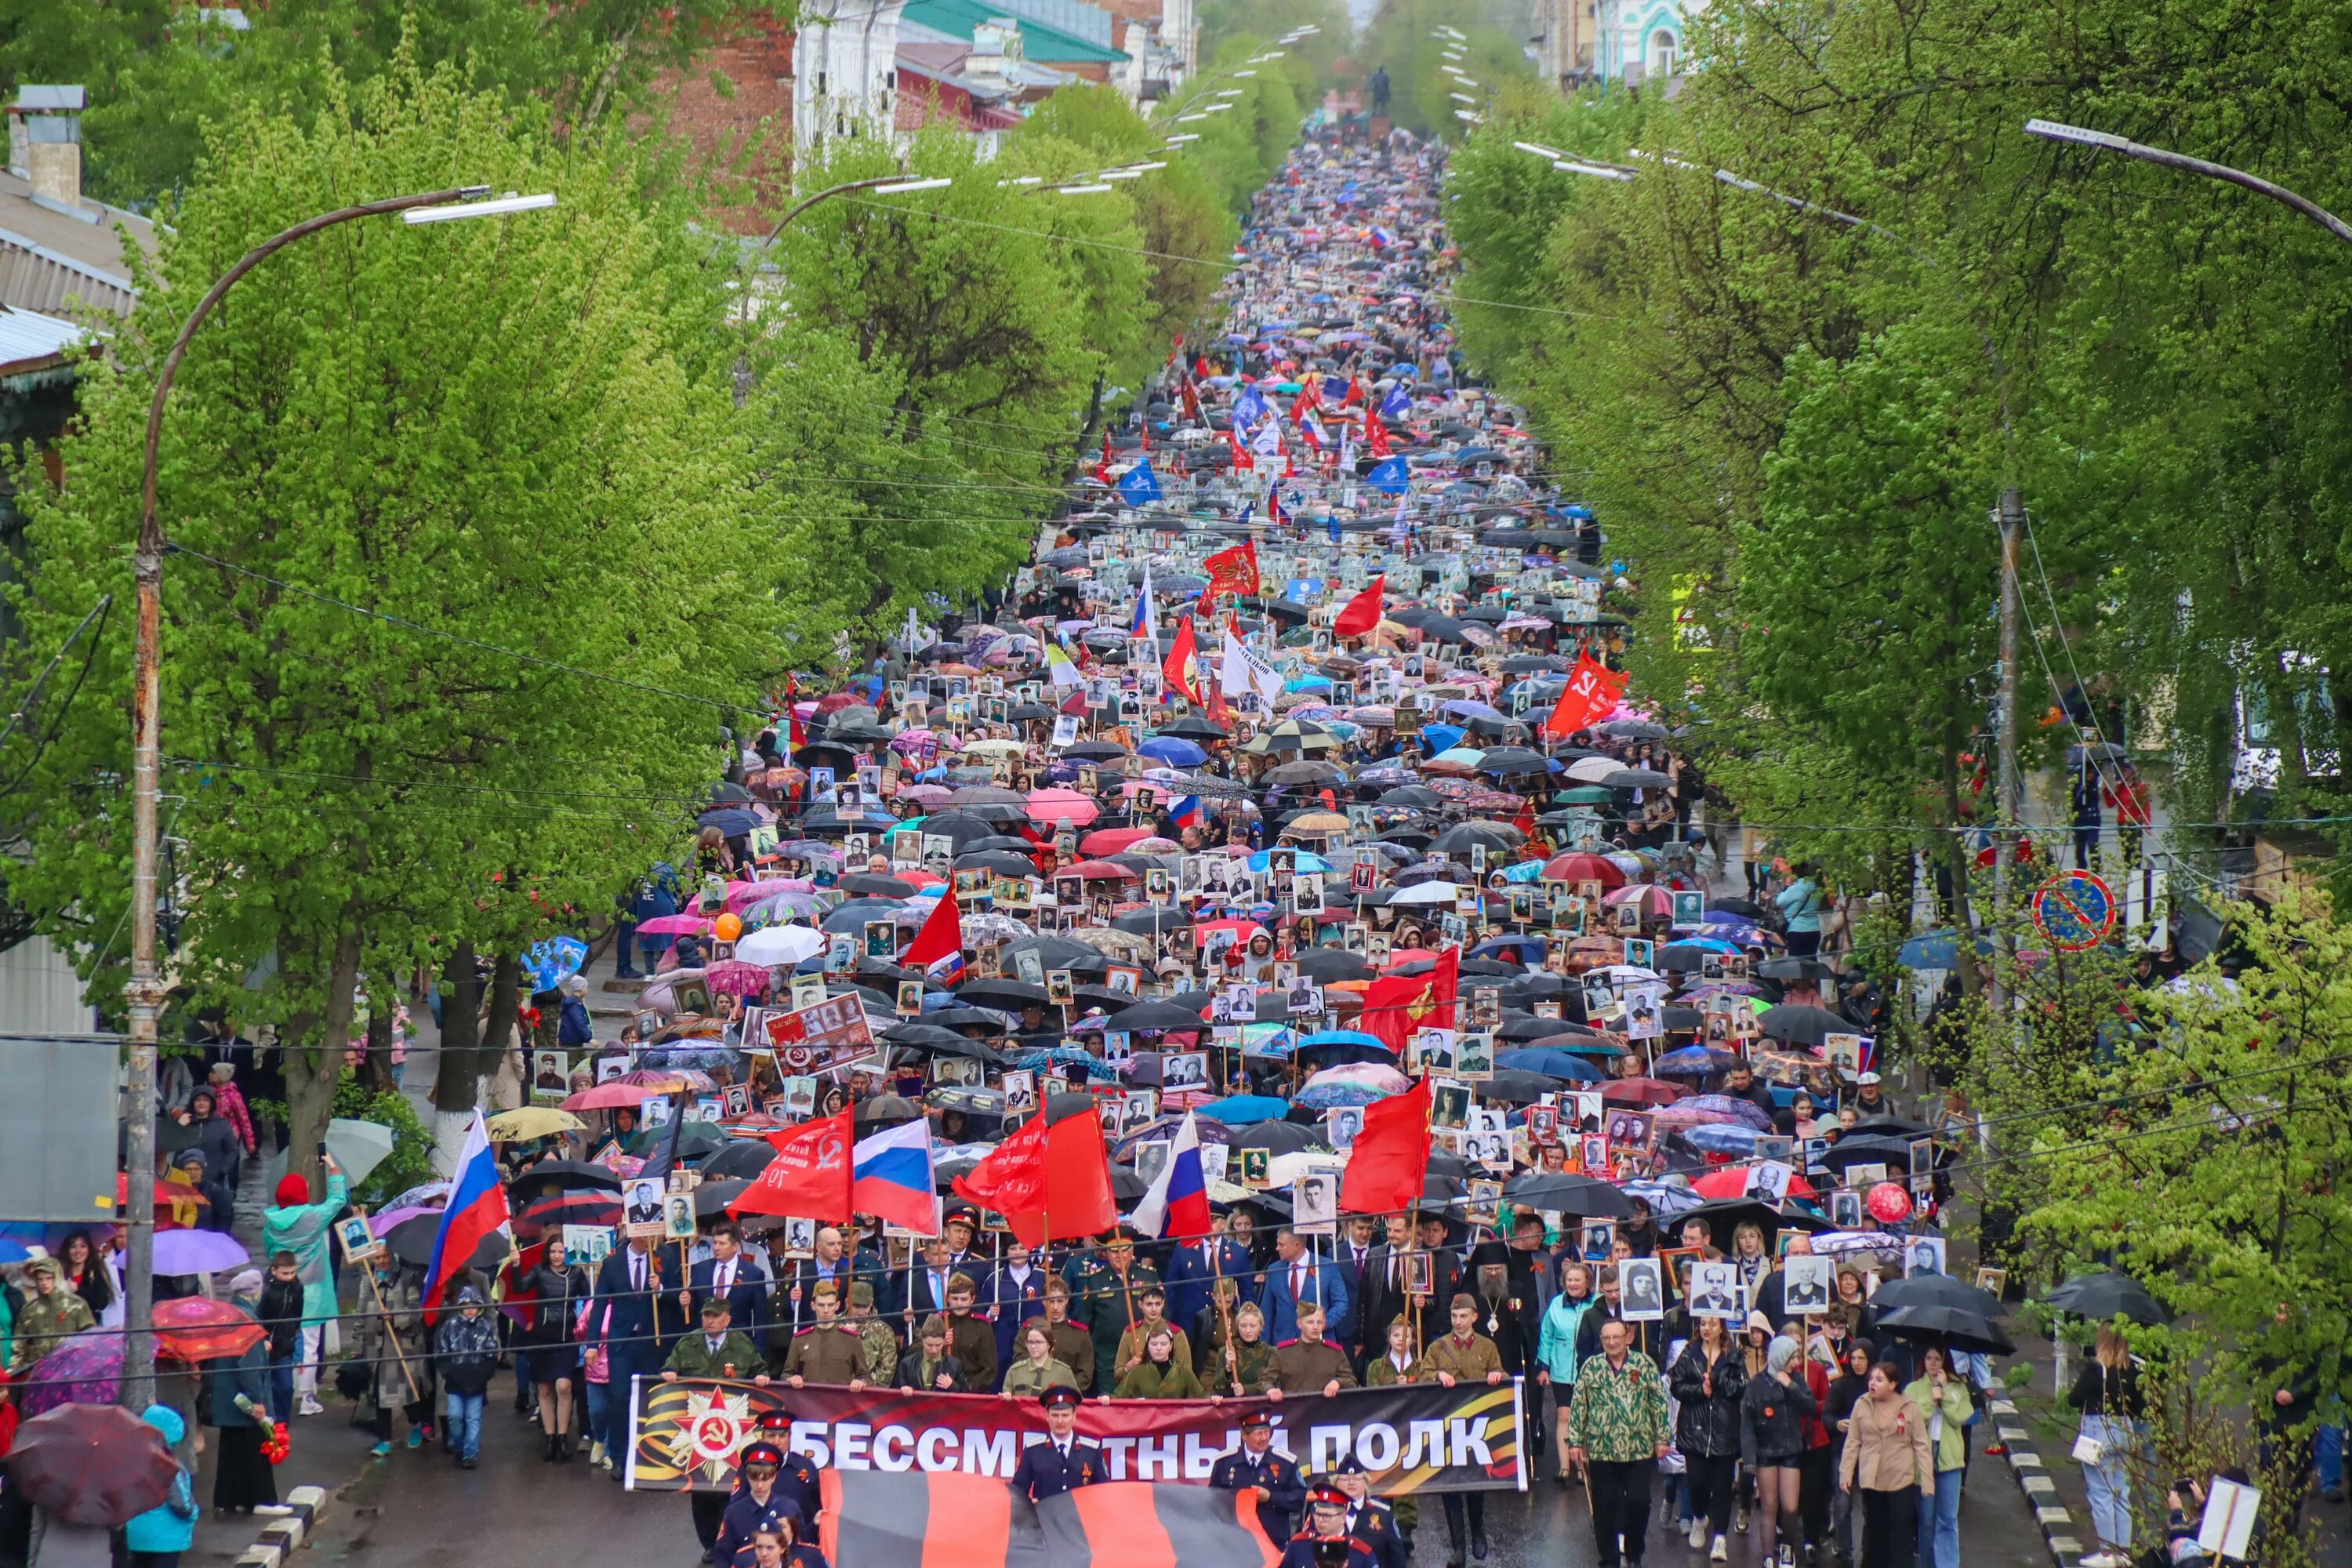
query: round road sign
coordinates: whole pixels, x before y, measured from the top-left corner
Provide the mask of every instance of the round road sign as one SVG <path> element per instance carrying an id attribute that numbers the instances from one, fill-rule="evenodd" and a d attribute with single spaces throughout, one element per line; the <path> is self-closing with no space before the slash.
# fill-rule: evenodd
<path id="1" fill-rule="evenodd" d="M 2099 878 L 2085 871 L 2069 870 L 2051 879 L 2037 889 L 2031 903 L 2033 921 L 2053 946 L 2064 951 L 2079 951 L 2097 945 L 2113 931 L 2116 919 L 2116 901 L 2110 889 Z"/>

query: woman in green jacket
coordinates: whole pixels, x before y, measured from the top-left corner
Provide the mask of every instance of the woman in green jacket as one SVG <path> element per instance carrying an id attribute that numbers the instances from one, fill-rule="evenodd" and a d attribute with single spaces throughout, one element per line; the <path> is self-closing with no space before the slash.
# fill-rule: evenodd
<path id="1" fill-rule="evenodd" d="M 1906 1389 L 1906 1394 L 1927 1420 L 1936 1472 L 1932 1504 L 1923 1497 L 1918 1523 L 1918 1558 L 1922 1568 L 1958 1568 L 1958 1512 L 1961 1479 L 1968 1459 L 1962 1427 L 1975 1411 L 1965 1380 L 1952 1372 L 1948 1352 L 1939 1345 L 1928 1345 L 1921 1354 L 1922 1375 Z"/>
<path id="2" fill-rule="evenodd" d="M 1033 1401 L 1048 1387 L 1062 1386 L 1079 1388 L 1074 1371 L 1063 1361 L 1054 1356 L 1050 1332 L 1041 1320 L 1033 1319 L 1020 1330 L 1015 1342 L 1019 1352 L 1006 1373 L 1002 1392 L 1004 1397 Z"/>
<path id="3" fill-rule="evenodd" d="M 341 1348 L 326 1344 L 326 1331 L 338 1318 L 339 1307 L 329 1265 L 334 1218 L 348 1204 L 348 1183 L 331 1155 L 321 1157 L 327 1182 L 324 1201 L 311 1203 L 308 1181 L 290 1170 L 277 1184 L 274 1205 L 264 1213 L 261 1254 L 268 1258 L 281 1251 L 293 1253 L 304 1293 L 303 1317 L 295 1370 L 299 1415 L 319 1415 L 323 1408 L 316 1397 L 320 1363 L 325 1353 Z"/>
<path id="4" fill-rule="evenodd" d="M 1193 1370 L 1176 1357 L 1174 1335 L 1170 1330 L 1155 1330 L 1146 1338 L 1145 1357 L 1120 1380 L 1114 1393 L 1117 1398 L 1158 1399 L 1197 1399 L 1207 1395 Z"/>

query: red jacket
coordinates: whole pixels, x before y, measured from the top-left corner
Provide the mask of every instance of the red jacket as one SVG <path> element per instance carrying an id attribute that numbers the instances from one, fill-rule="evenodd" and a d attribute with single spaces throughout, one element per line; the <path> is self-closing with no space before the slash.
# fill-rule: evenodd
<path id="1" fill-rule="evenodd" d="M 1808 1450 L 1828 1447 L 1832 1441 L 1832 1435 L 1819 1417 L 1820 1411 L 1825 1408 L 1831 1378 L 1831 1370 L 1810 1355 L 1801 1360 L 1806 1380 L 1814 1398 L 1814 1414 L 1805 1417 L 1803 1423 L 1805 1446 Z"/>

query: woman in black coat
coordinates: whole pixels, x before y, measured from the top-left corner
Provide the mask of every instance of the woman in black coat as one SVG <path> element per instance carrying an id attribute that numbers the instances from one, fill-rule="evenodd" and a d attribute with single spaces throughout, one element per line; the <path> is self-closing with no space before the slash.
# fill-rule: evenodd
<path id="1" fill-rule="evenodd" d="M 1747 1379 L 1745 1361 L 1720 1318 L 1700 1318 L 1697 1333 L 1687 1342 L 1667 1374 L 1670 1389 L 1678 1405 L 1675 1444 L 1685 1458 L 1695 1521 L 1691 1527 L 1690 1546 L 1722 1545 L 1732 1506 L 1736 1474 L 1741 1450 L 1740 1412 Z"/>
<path id="2" fill-rule="evenodd" d="M 583 1268 L 569 1264 L 560 1232 L 545 1240 L 543 1259 L 524 1282 L 524 1289 L 534 1298 L 530 1319 L 524 1331 L 531 1380 L 536 1385 L 539 1415 L 546 1438 L 544 1459 L 551 1463 L 568 1462 L 572 1453 L 572 1426 L 574 1392 L 579 1381 L 580 1352 L 573 1334 L 578 1311 L 592 1291 L 591 1279 Z"/>

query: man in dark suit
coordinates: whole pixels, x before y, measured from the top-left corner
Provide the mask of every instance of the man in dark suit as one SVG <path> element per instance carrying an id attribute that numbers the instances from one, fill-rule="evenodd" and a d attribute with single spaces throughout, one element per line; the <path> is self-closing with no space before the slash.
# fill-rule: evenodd
<path id="1" fill-rule="evenodd" d="M 599 1268 L 585 1343 L 608 1345 L 614 1397 L 612 1405 L 614 1434 L 607 1436 L 607 1453 L 625 1455 L 632 1378 L 658 1376 L 670 1342 L 684 1331 L 688 1322 L 673 1302 L 666 1311 L 660 1304 L 663 1290 L 662 1264 L 650 1237 L 630 1237 L 625 1246 L 608 1254 Z M 616 1484 L 625 1480 L 625 1465 L 616 1460 L 611 1475 Z"/>
<path id="2" fill-rule="evenodd" d="M 814 1258 L 801 1259 L 782 1277 L 776 1297 L 776 1325 L 780 1339 L 786 1341 L 815 1321 L 813 1296 L 815 1285 L 830 1280 L 836 1285 L 836 1301 L 847 1302 L 849 1288 L 861 1266 L 858 1258 L 848 1250 L 848 1240 L 840 1227 L 826 1226 L 816 1231 Z M 877 1309 L 884 1299 L 879 1261 L 877 1258 L 867 1277 L 876 1279 Z"/>
<path id="3" fill-rule="evenodd" d="M 1369 1216 L 1353 1216 L 1343 1222 L 1335 1246 L 1334 1263 L 1339 1271 L 1355 1310 L 1350 1330 L 1342 1342 L 1355 1362 L 1360 1376 L 1369 1346 L 1383 1331 L 1370 1324 L 1365 1310 L 1374 1250 L 1374 1221 Z"/>
<path id="4" fill-rule="evenodd" d="M 731 1222 L 720 1221 L 709 1230 L 713 1257 L 692 1267 L 689 1278 L 690 1311 L 698 1317 L 702 1302 L 715 1295 L 724 1297 L 730 1308 L 731 1324 L 757 1344 L 770 1318 L 770 1282 L 756 1259 L 743 1249 L 739 1230 Z"/>
<path id="5" fill-rule="evenodd" d="M 1039 1395 L 1048 1428 L 1048 1440 L 1026 1447 L 1011 1481 L 1016 1492 L 1034 1502 L 1108 1479 L 1105 1459 L 1098 1447 L 1076 1436 L 1076 1415 L 1082 1400 L 1074 1389 L 1056 1385 Z"/>
<path id="6" fill-rule="evenodd" d="M 1413 1248 L 1411 1217 L 1399 1214 L 1386 1219 L 1386 1237 L 1367 1253 L 1361 1292 L 1357 1302 L 1354 1351 L 1359 1366 L 1386 1352 L 1388 1325 L 1407 1310 L 1404 1260 Z"/>
<path id="7" fill-rule="evenodd" d="M 1251 1266 L 1246 1247 L 1228 1236 L 1177 1243 L 1169 1255 L 1163 1276 L 1167 1292 L 1167 1314 L 1171 1321 L 1189 1330 L 1202 1310 L 1210 1304 L 1214 1280 L 1220 1277 L 1236 1279 L 1244 1300 L 1255 1300 L 1260 1286 L 1251 1277 Z"/>
<path id="8" fill-rule="evenodd" d="M 948 1312 L 947 1286 L 957 1271 L 949 1259 L 950 1251 L 944 1237 L 933 1237 L 924 1240 L 919 1262 L 910 1272 L 905 1298 L 904 1314 L 910 1323 L 918 1324 L 935 1314 L 944 1315 Z"/>
<path id="9" fill-rule="evenodd" d="M 1281 1542 L 1289 1540 L 1297 1512 L 1305 1500 L 1305 1486 L 1296 1463 L 1271 1449 L 1271 1418 L 1262 1408 L 1246 1413 L 1240 1421 L 1241 1447 L 1215 1460 L 1209 1483 L 1214 1489 L 1255 1492 L 1260 1521 L 1269 1542 Z"/>
<path id="10" fill-rule="evenodd" d="M 1032 1318 L 1044 1318 L 1046 1273 L 1017 1240 L 1007 1240 L 1003 1261 L 987 1279 L 981 1303 L 992 1320 L 1000 1368 L 1011 1366 L 1016 1356 L 1014 1337 L 1020 1327 Z"/>

